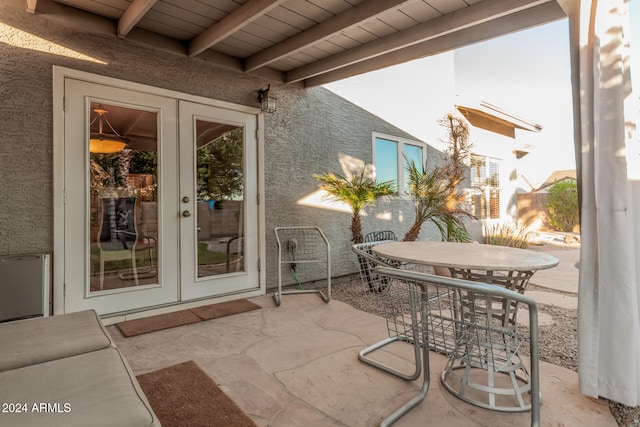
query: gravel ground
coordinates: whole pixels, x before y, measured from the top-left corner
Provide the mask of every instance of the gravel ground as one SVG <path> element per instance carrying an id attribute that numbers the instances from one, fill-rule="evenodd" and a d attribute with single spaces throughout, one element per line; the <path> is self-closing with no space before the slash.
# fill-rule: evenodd
<path id="1" fill-rule="evenodd" d="M 558 307 L 553 305 L 539 304 L 538 308 L 540 312 L 549 314 L 553 318 L 554 324 L 541 326 L 539 336 L 540 360 L 570 369 L 577 372 L 577 359 L 578 355 L 577 336 L 577 310 Z M 332 287 L 332 298 L 347 303 L 360 310 L 382 316 L 384 312 L 379 299 L 372 295 L 367 295 L 358 276 L 352 281 Z M 613 416 L 620 427 L 640 427 L 640 407 L 629 407 L 609 400 L 609 406 Z M 552 250 L 574 248 L 576 246 L 548 245 L 543 248 L 531 248 L 538 250 Z M 522 349 L 524 355 L 528 355 L 528 345 Z M 526 327 L 521 327 L 525 333 Z M 535 285 L 530 285 L 532 289 Z"/>

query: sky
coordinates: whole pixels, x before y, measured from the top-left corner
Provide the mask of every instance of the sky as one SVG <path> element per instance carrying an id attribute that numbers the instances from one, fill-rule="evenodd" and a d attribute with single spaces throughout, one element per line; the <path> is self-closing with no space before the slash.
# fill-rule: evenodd
<path id="1" fill-rule="evenodd" d="M 555 22 L 472 45 L 447 53 L 433 56 L 339 81 L 325 86 L 330 90 L 364 108 L 420 139 L 439 148 L 446 136 L 436 121 L 452 110 L 454 103 L 486 101 L 528 121 L 542 125 L 543 129 L 536 139 L 536 147 L 522 162 L 520 171 L 532 184 L 540 183 L 555 170 L 575 169 L 572 103 L 568 19 Z M 632 77 L 636 87 L 640 87 L 640 0 L 630 0 L 631 13 Z M 521 132 L 519 138 L 528 136 Z"/>
<path id="2" fill-rule="evenodd" d="M 517 139 L 528 139 L 535 143 L 535 149 L 520 162 L 519 171 L 531 182 L 537 184 L 543 182 L 554 170 L 575 169 L 575 156 L 573 130 L 573 114 L 568 19 L 523 31 L 457 50 L 454 54 L 455 60 L 456 88 L 459 95 L 478 100 L 484 100 L 528 121 L 540 124 L 543 128 L 540 133 L 518 132 Z"/>

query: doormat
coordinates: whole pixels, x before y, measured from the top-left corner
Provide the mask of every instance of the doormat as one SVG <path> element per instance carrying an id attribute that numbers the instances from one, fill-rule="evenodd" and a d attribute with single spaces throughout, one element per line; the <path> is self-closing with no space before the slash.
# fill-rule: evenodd
<path id="1" fill-rule="evenodd" d="M 209 320 L 258 309 L 261 307 L 247 300 L 241 299 L 218 304 L 214 304 L 190 309 L 190 311 L 203 320 Z"/>
<path id="2" fill-rule="evenodd" d="M 152 332 L 214 319 L 259 309 L 262 307 L 247 300 L 236 300 L 223 303 L 215 304 L 159 315 L 138 319 L 117 323 L 116 325 L 125 337 L 130 337 Z"/>
<path id="3" fill-rule="evenodd" d="M 245 414 L 235 402 L 223 392 L 209 376 L 193 361 L 186 362 L 137 376 L 138 381 L 150 404 L 163 427 L 179 427 L 183 426 L 204 427 L 245 427 L 256 426 L 255 422 Z"/>

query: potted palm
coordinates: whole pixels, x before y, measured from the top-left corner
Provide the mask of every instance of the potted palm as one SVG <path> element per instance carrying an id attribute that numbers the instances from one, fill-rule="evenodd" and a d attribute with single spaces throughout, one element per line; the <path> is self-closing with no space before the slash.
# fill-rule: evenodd
<path id="1" fill-rule="evenodd" d="M 447 159 L 444 164 L 427 172 L 427 165 L 417 165 L 413 162 L 409 163 L 407 167 L 409 182 L 409 189 L 408 193 L 414 202 L 416 214 L 415 222 L 405 236 L 404 241 L 414 241 L 418 238 L 422 225 L 426 222 L 430 221 L 435 224 L 441 234 L 443 241 L 469 241 L 470 237 L 462 221 L 462 217 L 471 217 L 470 213 L 465 209 L 465 197 L 459 189 L 459 185 L 465 178 L 467 171 L 465 161 L 470 155 L 469 129 L 465 120 L 448 113 L 443 119 L 439 120 L 439 124 L 447 129 L 448 137 Z"/>
<path id="2" fill-rule="evenodd" d="M 393 181 L 377 182 L 373 179 L 366 177 L 364 168 L 359 172 L 354 174 L 349 178 L 334 173 L 318 174 L 313 176 L 320 181 L 322 189 L 326 191 L 329 197 L 347 204 L 352 209 L 351 231 L 353 244 L 363 242 L 362 224 L 360 217 L 365 207 L 374 204 L 376 200 L 383 196 L 394 194 L 396 191 Z"/>
<path id="3" fill-rule="evenodd" d="M 428 172 L 426 165 L 418 167 L 412 160 L 407 166 L 409 185 L 408 194 L 414 202 L 415 210 L 415 219 L 414 223 L 404 237 L 403 241 L 415 241 L 419 236 L 423 224 L 429 221 L 436 225 L 441 235 L 443 241 L 470 241 L 469 236 L 463 223 L 461 217 L 469 214 L 461 208 L 462 198 L 457 192 L 453 183 L 445 177 L 441 168 L 435 168 Z"/>

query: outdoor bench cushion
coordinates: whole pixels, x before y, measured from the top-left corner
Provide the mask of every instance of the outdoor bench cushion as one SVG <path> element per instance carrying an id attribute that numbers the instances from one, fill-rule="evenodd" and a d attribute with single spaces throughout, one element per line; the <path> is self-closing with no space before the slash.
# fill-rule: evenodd
<path id="1" fill-rule="evenodd" d="M 112 345 L 111 337 L 105 329 L 95 311 L 89 310 L 75 313 L 26 320 L 0 324 L 0 342 L 2 346 L 0 350 L 0 372 L 26 366 L 106 348 Z"/>
<path id="2" fill-rule="evenodd" d="M 38 426 L 55 427 L 93 426 L 126 427 L 159 425 L 156 417 L 128 366 L 117 349 L 111 347 L 106 349 L 20 368 L 0 373 L 0 401 L 4 405 L 14 405 L 0 408 L 0 425 L 28 427 Z"/>

